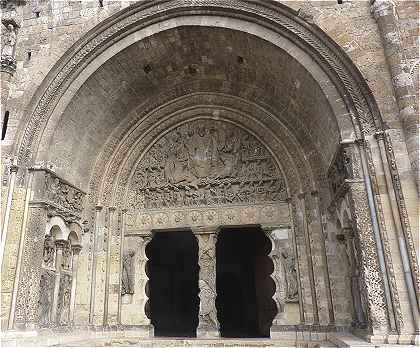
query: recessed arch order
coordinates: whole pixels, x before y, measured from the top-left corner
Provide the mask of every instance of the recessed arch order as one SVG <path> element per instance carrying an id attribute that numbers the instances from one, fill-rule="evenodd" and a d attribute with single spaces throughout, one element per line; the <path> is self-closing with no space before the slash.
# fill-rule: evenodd
<path id="1" fill-rule="evenodd" d="M 200 2 L 185 0 L 183 1 L 157 1 L 135 4 L 114 15 L 93 29 L 71 48 L 50 72 L 31 102 L 26 118 L 26 126 L 21 130 L 16 149 L 20 163 L 29 163 L 34 160 L 40 160 L 47 149 L 50 139 L 46 134 L 57 126 L 64 111 L 75 93 L 100 66 L 119 52 L 139 41 L 157 33 L 184 26 L 201 26 L 217 28 L 226 28 L 246 33 L 271 43 L 280 48 L 303 65 L 324 93 L 336 118 L 341 138 L 353 138 L 358 136 L 358 131 L 369 135 L 381 127 L 380 115 L 369 89 L 355 66 L 339 47 L 320 30 L 304 21 L 286 6 L 270 1 L 248 1 L 242 0 L 230 2 L 214 0 Z"/>

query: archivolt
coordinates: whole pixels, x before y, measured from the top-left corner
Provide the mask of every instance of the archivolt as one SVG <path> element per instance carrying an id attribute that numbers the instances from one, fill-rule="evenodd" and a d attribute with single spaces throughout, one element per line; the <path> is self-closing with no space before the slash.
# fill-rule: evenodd
<path id="1" fill-rule="evenodd" d="M 340 48 L 320 30 L 308 24 L 296 15 L 296 13 L 285 6 L 273 1 L 265 0 L 163 0 L 159 1 L 141 2 L 135 4 L 106 20 L 91 31 L 71 48 L 66 56 L 61 59 L 48 75 L 31 104 L 17 145 L 18 163 L 29 165 L 36 157 L 36 150 L 49 117 L 69 86 L 85 68 L 110 46 L 140 29 L 165 20 L 182 16 L 195 16 L 199 15 L 214 16 L 231 19 L 236 18 L 261 25 L 262 30 L 259 36 L 267 40 L 273 39 L 270 31 L 288 38 L 312 57 L 338 88 L 347 106 L 356 121 L 356 131 L 360 126 L 362 133 L 369 134 L 381 127 L 381 119 L 372 95 L 358 70 Z M 246 31 L 245 26 L 237 29 Z M 104 56 L 97 63 L 103 62 Z"/>
<path id="2" fill-rule="evenodd" d="M 100 204 L 119 205 L 125 201 L 124 194 L 130 175 L 145 152 L 165 131 L 191 119 L 203 117 L 226 120 L 233 123 L 255 135 L 270 151 L 284 174 L 290 194 L 296 194 L 302 191 L 312 190 L 319 186 L 311 164 L 322 172 L 322 160 L 314 150 L 311 157 L 306 157 L 303 147 L 286 126 L 277 118 L 259 106 L 237 97 L 217 93 L 217 101 L 209 105 L 205 102 L 211 97 L 215 97 L 214 93 L 193 93 L 176 99 L 146 115 L 138 115 L 138 123 L 122 132 L 127 135 L 118 146 L 110 142 L 109 147 L 115 150 L 112 156 L 107 152 L 108 158 L 106 170 L 100 165 L 95 170 L 92 178 L 103 178 L 100 190 L 91 190 L 97 185 L 92 182 L 90 193 L 98 192 Z M 98 160 L 98 164 L 104 162 Z"/>

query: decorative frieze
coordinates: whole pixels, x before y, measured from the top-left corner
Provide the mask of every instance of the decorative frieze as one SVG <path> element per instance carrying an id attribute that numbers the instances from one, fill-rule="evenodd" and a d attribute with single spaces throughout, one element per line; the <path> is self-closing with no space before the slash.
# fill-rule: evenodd
<path id="1" fill-rule="evenodd" d="M 73 186 L 65 182 L 51 172 L 46 172 L 45 177 L 44 198 L 45 202 L 51 205 L 50 214 L 56 213 L 78 217 L 80 218 L 83 208 L 83 203 L 84 193 Z"/>
<path id="2" fill-rule="evenodd" d="M 192 209 L 175 209 L 142 211 L 127 211 L 126 232 L 128 234 L 141 231 L 149 231 L 153 229 L 178 228 L 183 227 L 225 225 L 254 224 L 290 224 L 288 203 L 280 203 L 278 204 L 268 204 L 249 206 L 234 206 L 204 207 L 199 207 Z"/>

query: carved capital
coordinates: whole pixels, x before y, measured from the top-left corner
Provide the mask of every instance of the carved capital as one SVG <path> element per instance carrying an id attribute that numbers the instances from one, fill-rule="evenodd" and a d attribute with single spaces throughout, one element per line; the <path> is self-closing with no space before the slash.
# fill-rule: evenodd
<path id="1" fill-rule="evenodd" d="M 2 57 L 1 60 L 0 67 L 0 71 L 3 72 L 13 75 L 16 70 L 17 66 L 16 61 L 14 58 L 10 57 Z"/>
<path id="2" fill-rule="evenodd" d="M 78 255 L 82 249 L 82 246 L 80 245 L 72 245 L 71 247 L 73 254 L 74 255 Z"/>
<path id="3" fill-rule="evenodd" d="M 65 248 L 66 248 L 69 243 L 68 240 L 62 239 L 58 239 L 54 241 L 55 247 L 58 249 L 56 250 L 61 250 L 61 251 Z"/>
<path id="4" fill-rule="evenodd" d="M 204 227 L 192 227 L 191 229 L 194 235 L 195 234 L 215 234 L 217 235 L 220 231 L 220 226 L 206 226 Z"/>
<path id="5" fill-rule="evenodd" d="M 390 14 L 393 14 L 395 10 L 394 7 L 395 6 L 393 1 L 391 0 L 371 0 L 371 12 L 373 16 L 376 20 L 381 17 L 386 16 Z"/>
<path id="6" fill-rule="evenodd" d="M 19 169 L 19 166 L 15 165 L 11 165 L 10 168 L 10 172 L 13 173 L 17 173 Z"/>
<path id="7" fill-rule="evenodd" d="M 384 140 L 385 138 L 385 131 L 381 130 L 381 131 L 374 132 L 376 133 L 374 135 L 377 140 Z"/>

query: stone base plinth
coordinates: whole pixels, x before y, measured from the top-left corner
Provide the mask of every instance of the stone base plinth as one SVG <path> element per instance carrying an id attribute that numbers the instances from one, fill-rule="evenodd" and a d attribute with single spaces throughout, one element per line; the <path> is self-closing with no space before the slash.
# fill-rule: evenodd
<path id="1" fill-rule="evenodd" d="M 197 338 L 202 338 L 206 339 L 207 338 L 218 338 L 220 337 L 220 333 L 217 329 L 211 328 L 197 328 Z"/>

